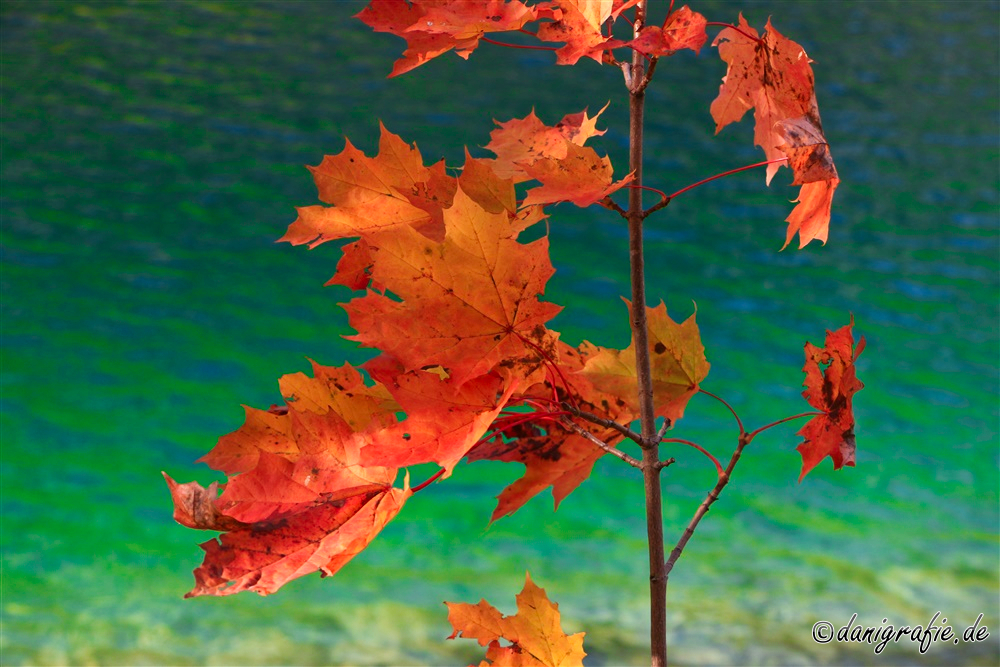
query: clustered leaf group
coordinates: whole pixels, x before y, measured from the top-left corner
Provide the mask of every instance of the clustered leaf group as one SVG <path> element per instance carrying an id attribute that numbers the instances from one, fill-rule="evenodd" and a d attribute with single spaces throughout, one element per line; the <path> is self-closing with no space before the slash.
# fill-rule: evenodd
<path id="1" fill-rule="evenodd" d="M 392 487 L 402 468 L 434 461 L 449 476 L 461 459 L 521 462 L 527 473 L 502 492 L 493 519 L 512 513 L 545 488 L 552 487 L 557 504 L 587 477 L 603 450 L 566 425 L 563 402 L 628 424 L 638 417 L 634 347 L 616 350 L 586 343 L 571 348 L 547 324 L 562 308 L 541 298 L 554 271 L 549 259 L 547 235 L 526 244 L 517 238 L 526 229 L 547 219 L 543 204 L 591 197 L 622 186 L 613 182 L 610 165 L 593 178 L 566 179 L 561 172 L 578 169 L 574 156 L 598 154 L 582 143 L 597 134 L 595 119 L 582 112 L 546 127 L 534 114 L 502 124 L 492 135 L 493 160 L 467 158 L 458 176 L 450 175 L 442 162 L 426 167 L 419 152 L 383 127 L 378 155 L 369 158 L 350 144 L 311 170 L 324 206 L 303 207 L 282 240 L 310 246 L 349 237 L 331 282 L 364 292 L 344 305 L 355 334 L 347 337 L 381 353 L 359 368 L 314 366 L 312 379 L 300 373 L 283 377 L 280 384 L 286 406 L 265 411 L 248 408 L 245 426 L 222 439 L 203 461 L 232 477 L 219 497 L 195 482 L 179 485 L 168 479 L 175 500 L 177 521 L 192 527 L 227 531 L 220 539 L 204 543 L 205 562 L 196 572 L 197 586 L 189 595 L 226 595 L 249 589 L 267 595 L 289 580 L 317 570 L 329 576 L 362 549 L 400 509 L 412 490 Z M 658 414 L 675 421 L 709 369 L 693 317 L 676 325 L 662 305 L 649 311 Z M 514 184 L 531 180 L 540 182 L 518 203 Z M 612 443 L 622 436 L 611 429 L 595 435 Z"/>
<path id="2" fill-rule="evenodd" d="M 407 467 L 435 462 L 447 478 L 462 459 L 523 463 L 525 474 L 500 492 L 492 520 L 511 514 L 548 487 L 557 504 L 583 482 L 605 450 L 624 437 L 621 429 L 573 421 L 583 412 L 626 426 L 638 418 L 635 341 L 623 350 L 564 342 L 549 323 L 562 307 L 542 299 L 553 272 L 546 234 L 529 243 L 519 239 L 526 230 L 548 220 L 547 205 L 608 203 L 611 195 L 632 182 L 631 173 L 615 181 L 611 162 L 586 143 L 604 133 L 584 110 L 548 127 L 534 113 L 498 124 L 486 146 L 495 158 L 467 158 L 460 168 L 425 163 L 418 149 L 382 127 L 377 155 L 368 156 L 348 142 L 343 150 L 310 168 L 323 205 L 303 206 L 281 240 L 310 247 L 341 241 L 337 270 L 329 282 L 361 293 L 345 304 L 354 341 L 379 353 L 361 367 L 313 365 L 313 373 L 284 375 L 279 384 L 285 404 L 265 410 L 246 408 L 245 424 L 224 438 L 201 460 L 229 477 L 223 485 L 179 484 L 167 476 L 178 523 L 224 534 L 201 545 L 206 555 L 189 596 L 275 591 L 290 580 L 317 571 L 330 576 L 365 548 L 423 484 L 411 488 Z M 408 47 L 391 74 L 404 73 L 451 49 L 466 58 L 490 32 L 517 31 L 564 45 L 555 52 L 559 64 L 572 64 L 583 58 L 618 66 L 613 50 L 627 47 L 655 59 L 682 49 L 699 50 L 707 39 L 705 18 L 684 6 L 628 42 L 613 38 L 611 26 L 635 0 L 557 0 L 530 6 L 514 0 L 375 0 L 357 16 L 376 30 L 403 36 Z M 755 139 L 770 159 L 786 158 L 802 191 L 790 218 L 786 244 L 798 232 L 802 247 L 814 238 L 826 241 L 830 202 L 838 180 L 819 121 L 809 61 L 802 48 L 767 25 L 761 38 L 740 16 L 740 24 L 723 30 L 714 42 L 729 68 L 711 112 L 719 129 L 755 109 Z M 822 413 L 802 428 L 803 476 L 827 455 L 837 467 L 854 464 L 852 394 L 861 388 L 852 368 L 857 355 L 849 326 L 829 335 L 824 349 L 806 345 L 807 401 Z M 646 312 L 656 416 L 675 424 L 709 371 L 694 314 L 677 324 L 662 303 Z M 456 630 L 489 646 L 491 659 L 520 664 L 564 664 L 538 654 L 524 618 L 537 612 L 536 623 L 558 626 L 558 613 L 530 579 L 518 600 L 519 616 L 504 617 L 487 605 L 450 605 Z M 570 663 L 582 661 L 582 634 L 559 641 Z M 540 21 L 534 34 L 524 26 Z"/>

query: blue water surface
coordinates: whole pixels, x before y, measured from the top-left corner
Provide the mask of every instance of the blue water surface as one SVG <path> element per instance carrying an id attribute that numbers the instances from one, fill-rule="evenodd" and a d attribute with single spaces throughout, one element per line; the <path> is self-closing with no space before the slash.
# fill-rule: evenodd
<path id="1" fill-rule="evenodd" d="M 372 154 L 380 120 L 435 160 L 461 165 L 464 145 L 480 157 L 494 123 L 536 112 L 545 122 L 611 101 L 594 144 L 624 174 L 627 161 L 627 106 L 619 70 L 589 62 L 554 68 L 551 54 L 481 45 L 466 62 L 449 53 L 400 78 L 384 78 L 405 45 L 350 18 L 364 5 L 352 2 L 67 2 L 7 0 L 0 11 L 2 62 L 2 360 L 0 409 L 3 558 L 0 651 L 3 665 L 277 665 L 469 664 L 483 658 L 476 642 L 450 641 L 444 601 L 489 600 L 509 613 L 526 571 L 560 603 L 565 630 L 586 632 L 587 665 L 647 664 L 648 600 L 642 485 L 634 470 L 608 459 L 553 513 L 548 493 L 489 527 L 495 495 L 523 472 L 520 465 L 476 464 L 415 496 L 369 548 L 331 580 L 303 577 L 272 596 L 184 600 L 206 536 L 176 525 L 160 471 L 206 484 L 221 476 L 194 461 L 243 420 L 242 404 L 265 407 L 280 400 L 276 378 L 320 364 L 362 363 L 371 353 L 345 340 L 347 289 L 322 287 L 335 268 L 337 249 L 274 245 L 299 206 L 317 203 L 306 165 L 342 150 L 345 138 Z M 648 222 L 648 298 L 683 319 L 695 308 L 712 369 L 704 387 L 733 403 L 751 428 L 809 409 L 801 397 L 802 345 L 854 319 L 868 346 L 857 367 L 866 388 L 856 396 L 858 466 L 835 472 L 827 460 L 800 483 L 795 423 L 776 428 L 755 440 L 670 577 L 668 624 L 671 659 L 677 665 L 909 664 L 994 665 L 1000 662 L 998 231 L 998 2 L 699 2 L 691 7 L 714 21 L 772 22 L 813 57 L 821 115 L 841 177 L 828 244 L 780 250 L 795 189 L 784 171 L 765 189 L 761 171 L 746 172 L 690 191 Z M 725 71 L 713 48 L 663 59 L 647 95 L 646 182 L 667 191 L 762 158 L 748 119 L 715 135 L 708 109 Z M 627 346 L 628 236 L 618 215 L 562 204 L 551 210 L 552 278 L 545 298 L 568 307 L 552 324 L 567 342 Z M 923 625 L 939 610 L 960 631 L 982 613 L 988 641 L 936 644 L 923 656 L 906 640 L 875 654 L 870 644 L 814 643 L 813 623 Z M 716 478 L 712 466 L 693 450 L 678 449 L 663 482 L 669 549 Z M 728 458 L 737 434 L 726 408 L 698 396 L 674 432 Z"/>

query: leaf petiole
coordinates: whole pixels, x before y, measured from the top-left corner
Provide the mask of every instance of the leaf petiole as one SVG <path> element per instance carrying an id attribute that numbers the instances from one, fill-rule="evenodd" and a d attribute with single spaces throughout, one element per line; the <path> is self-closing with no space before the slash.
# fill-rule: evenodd
<path id="1" fill-rule="evenodd" d="M 740 34 L 753 41 L 758 43 L 762 43 L 762 38 L 758 37 L 754 37 L 744 31 L 735 25 L 722 22 L 706 22 L 705 26 L 717 26 L 732 29 Z"/>
<path id="2" fill-rule="evenodd" d="M 719 460 L 713 455 L 701 446 L 693 442 L 687 440 L 675 438 L 668 439 L 662 439 L 660 443 L 675 443 L 687 445 L 699 451 L 711 460 L 716 467 L 720 480 L 724 474 L 723 468 Z"/>
<path id="3" fill-rule="evenodd" d="M 761 432 L 786 422 L 804 417 L 817 416 L 821 416 L 827 413 L 823 412 L 807 412 L 781 419 L 761 427 L 749 433 L 746 437 L 748 442 Z"/>
<path id="4" fill-rule="evenodd" d="M 557 51 L 556 47 L 543 46 L 537 45 L 522 45 L 500 42 L 481 35 L 480 40 L 490 44 L 505 47 L 519 49 L 536 50 Z M 526 31 L 520 31 L 533 36 L 535 34 Z"/>
<path id="5" fill-rule="evenodd" d="M 735 173 L 759 167 L 777 163 L 786 162 L 789 158 L 786 157 L 773 160 L 759 162 L 723 172 L 712 176 L 687 186 L 666 197 L 669 201 L 683 193 L 699 186 Z M 660 207 L 658 206 L 653 209 Z"/>
<path id="6" fill-rule="evenodd" d="M 441 477 L 445 473 L 445 468 L 441 468 L 433 475 L 428 479 L 422 483 L 415 487 L 411 487 L 411 493 L 415 493 L 430 485 L 432 483 Z"/>
<path id="7" fill-rule="evenodd" d="M 740 418 L 735 411 L 735 409 L 726 401 L 720 397 L 714 394 L 699 388 L 699 392 L 708 396 L 720 402 L 731 412 L 737 423 L 741 435 L 745 434 L 745 429 Z"/>

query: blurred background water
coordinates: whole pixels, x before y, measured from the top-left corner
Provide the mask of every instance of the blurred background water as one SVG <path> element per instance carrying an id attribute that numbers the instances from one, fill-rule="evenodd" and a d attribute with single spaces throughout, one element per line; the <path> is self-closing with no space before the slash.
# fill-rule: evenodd
<path id="1" fill-rule="evenodd" d="M 371 154 L 377 142 L 377 119 L 420 147 L 426 159 L 461 163 L 464 144 L 480 156 L 494 120 L 522 117 L 534 107 L 545 122 L 611 101 L 597 145 L 625 173 L 627 122 L 620 72 L 588 62 L 557 69 L 550 54 L 481 45 L 467 63 L 449 54 L 399 79 L 384 79 L 404 45 L 349 18 L 364 5 L 351 2 L 6 2 L 2 6 L 2 250 L 2 664 L 465 664 L 483 654 L 473 642 L 450 642 L 443 600 L 476 602 L 482 596 L 509 612 L 526 571 L 560 603 L 566 630 L 587 632 L 588 664 L 640 664 L 646 659 L 647 592 L 641 486 L 634 471 L 608 459 L 554 514 L 548 494 L 488 528 L 494 495 L 521 474 L 521 466 L 476 464 L 415 497 L 368 550 L 332 579 L 300 578 L 274 596 L 184 600 L 206 536 L 176 525 L 159 471 L 206 484 L 219 476 L 193 461 L 243 421 L 241 403 L 263 407 L 279 400 L 277 377 L 308 368 L 307 356 L 329 365 L 370 357 L 346 341 L 345 289 L 324 287 L 338 253 L 273 244 L 300 206 L 316 202 L 306 165 L 342 149 L 344 135 Z M 766 189 L 761 172 L 744 173 L 689 192 L 649 223 L 649 301 L 665 300 L 674 317 L 687 317 L 694 300 L 712 370 L 704 388 L 727 397 L 751 428 L 802 410 L 802 346 L 854 317 L 869 346 L 859 362 L 858 467 L 834 473 L 828 460 L 800 484 L 794 424 L 757 438 L 670 578 L 669 643 L 675 664 L 996 664 L 1000 661 L 998 521 L 998 2 L 698 2 L 693 7 L 714 21 L 735 21 L 741 9 L 758 29 L 768 18 L 814 58 L 821 112 L 841 178 L 828 245 L 779 251 L 794 190 L 785 171 Z M 709 47 L 662 61 L 648 96 L 647 183 L 668 190 L 759 159 L 748 119 L 715 137 L 708 109 L 725 68 Z M 630 336 L 619 295 L 628 294 L 626 230 L 615 214 L 563 205 L 551 210 L 553 277 L 546 297 L 568 306 L 553 324 L 567 341 L 625 346 Z M 809 631 L 815 622 L 910 625 L 925 624 L 939 610 L 960 631 L 982 613 L 992 636 L 985 643 L 935 645 L 924 657 L 905 641 L 876 656 L 869 645 L 814 644 Z M 667 528 L 673 543 L 715 477 L 700 456 L 683 450 L 665 478 Z M 711 400 L 695 399 L 676 432 L 727 458 L 736 441 L 730 416 Z"/>

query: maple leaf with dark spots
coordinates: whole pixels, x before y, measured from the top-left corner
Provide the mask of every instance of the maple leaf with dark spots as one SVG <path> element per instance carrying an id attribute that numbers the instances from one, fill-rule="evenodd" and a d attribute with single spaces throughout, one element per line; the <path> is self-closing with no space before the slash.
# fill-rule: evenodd
<path id="1" fill-rule="evenodd" d="M 863 336 L 855 349 L 852 331 L 854 321 L 852 316 L 851 323 L 833 332 L 828 331 L 824 348 L 819 348 L 807 342 L 805 346 L 806 361 L 803 370 L 806 374 L 803 395 L 810 405 L 824 413 L 812 419 L 797 432 L 805 439 L 797 448 L 802 457 L 803 463 L 800 480 L 814 468 L 824 458 L 828 456 L 833 460 L 835 470 L 846 466 L 855 467 L 855 425 L 852 403 L 853 395 L 865 386 L 856 377 L 855 362 L 866 345 Z"/>

